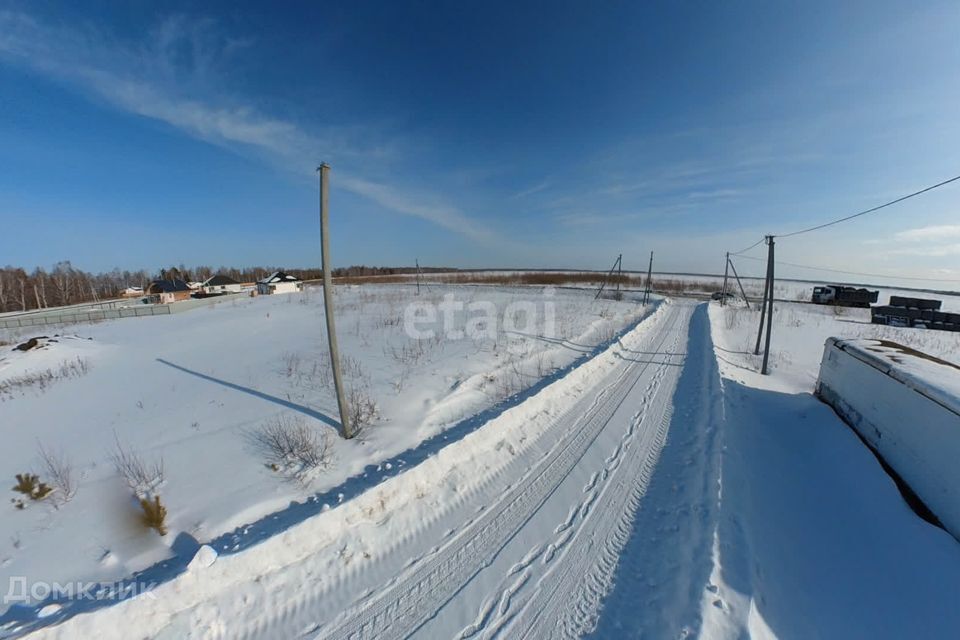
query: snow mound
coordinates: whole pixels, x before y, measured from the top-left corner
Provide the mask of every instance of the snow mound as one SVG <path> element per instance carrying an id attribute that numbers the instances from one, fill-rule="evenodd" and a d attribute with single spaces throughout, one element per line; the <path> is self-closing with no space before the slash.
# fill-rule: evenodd
<path id="1" fill-rule="evenodd" d="M 193 558 L 188 565 L 187 572 L 193 572 L 207 568 L 213 565 L 216 561 L 218 557 L 218 553 L 209 545 L 203 545 L 198 550 Z"/>

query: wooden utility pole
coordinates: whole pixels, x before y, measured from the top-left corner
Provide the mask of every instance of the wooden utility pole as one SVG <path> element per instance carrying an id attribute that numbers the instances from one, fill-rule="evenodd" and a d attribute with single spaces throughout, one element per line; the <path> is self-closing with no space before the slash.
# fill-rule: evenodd
<path id="1" fill-rule="evenodd" d="M 759 355 L 767 307 L 768 296 L 771 295 L 772 287 L 770 280 L 770 265 L 768 265 L 765 282 L 763 299 L 761 305 L 761 311 L 760 322 L 757 339 L 755 347 L 754 355 Z"/>
<path id="2" fill-rule="evenodd" d="M 416 295 L 420 295 L 420 270 L 419 266 L 418 259 L 415 259 L 416 271 Z"/>
<path id="3" fill-rule="evenodd" d="M 727 290 L 728 274 L 730 264 L 729 252 L 726 253 L 725 269 L 721 295 L 721 306 L 725 306 Z"/>
<path id="4" fill-rule="evenodd" d="M 615 298 L 616 300 L 620 300 L 621 298 L 620 288 L 622 276 L 622 254 L 619 254 L 617 261 L 617 278 Z"/>
<path id="5" fill-rule="evenodd" d="M 654 251 L 651 251 L 648 266 L 647 279 L 646 279 L 643 303 L 645 306 L 648 302 L 652 289 L 652 267 Z"/>
<path id="6" fill-rule="evenodd" d="M 764 375 L 768 375 L 768 362 L 770 350 L 774 295 L 774 283 L 775 279 L 774 272 L 774 236 L 768 236 L 768 269 L 769 289 L 767 317 L 767 326 L 765 342 L 765 347 L 761 373 Z"/>
<path id="7" fill-rule="evenodd" d="M 333 307 L 332 277 L 330 262 L 328 208 L 329 165 L 323 163 L 317 169 L 320 179 L 321 254 L 323 283 L 323 295 L 330 357 L 343 437 L 348 439 L 353 437 L 354 433 L 351 426 L 342 381 Z"/>

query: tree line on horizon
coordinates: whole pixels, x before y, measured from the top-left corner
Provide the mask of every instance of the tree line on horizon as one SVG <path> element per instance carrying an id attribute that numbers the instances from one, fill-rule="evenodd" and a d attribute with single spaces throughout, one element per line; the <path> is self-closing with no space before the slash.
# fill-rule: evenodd
<path id="1" fill-rule="evenodd" d="M 201 282 L 216 274 L 224 275 L 240 282 L 255 282 L 276 271 L 284 271 L 306 280 L 322 278 L 322 270 L 317 268 L 243 267 L 222 267 L 215 269 L 209 266 L 188 267 L 182 264 L 159 269 L 154 272 L 142 269 L 135 271 L 115 269 L 108 272 L 94 273 L 75 268 L 69 261 L 60 261 L 50 271 L 38 266 L 29 272 L 23 268 L 10 266 L 0 267 L 0 312 L 26 311 L 113 299 L 121 296 L 123 291 L 131 287 L 145 288 L 151 281 L 179 279 L 188 282 Z M 362 265 L 333 269 L 332 277 L 394 275 L 416 272 L 415 267 L 370 267 Z M 452 269 L 420 267 L 422 272 L 450 271 Z"/>

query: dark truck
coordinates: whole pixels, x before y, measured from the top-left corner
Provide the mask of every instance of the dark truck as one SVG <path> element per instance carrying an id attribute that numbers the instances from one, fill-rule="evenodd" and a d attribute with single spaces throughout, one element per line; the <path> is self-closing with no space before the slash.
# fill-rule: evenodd
<path id="1" fill-rule="evenodd" d="M 871 291 L 867 289 L 841 285 L 825 285 L 814 287 L 811 301 L 815 304 L 867 308 L 878 300 L 879 291 Z"/>
<path id="2" fill-rule="evenodd" d="M 941 305 L 940 300 L 894 296 L 890 296 L 890 305 L 871 307 L 872 323 L 901 327 L 923 328 L 950 331 L 960 331 L 960 314 L 940 311 Z"/>

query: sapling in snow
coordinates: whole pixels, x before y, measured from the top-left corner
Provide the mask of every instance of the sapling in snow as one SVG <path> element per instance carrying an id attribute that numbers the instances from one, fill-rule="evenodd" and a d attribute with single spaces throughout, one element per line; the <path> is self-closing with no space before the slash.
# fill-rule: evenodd
<path id="1" fill-rule="evenodd" d="M 40 481 L 39 477 L 36 474 L 25 473 L 16 475 L 17 484 L 12 489 L 33 501 L 39 501 L 49 496 L 55 489 L 46 483 Z M 27 504 L 21 499 L 14 499 L 13 502 L 18 509 L 24 509 Z"/>
<path id="2" fill-rule="evenodd" d="M 155 495 L 152 500 L 147 498 L 140 498 L 139 502 L 143 512 L 142 521 L 145 526 L 156 531 L 161 536 L 165 536 L 167 532 L 165 521 L 167 510 L 162 504 L 159 496 Z"/>

